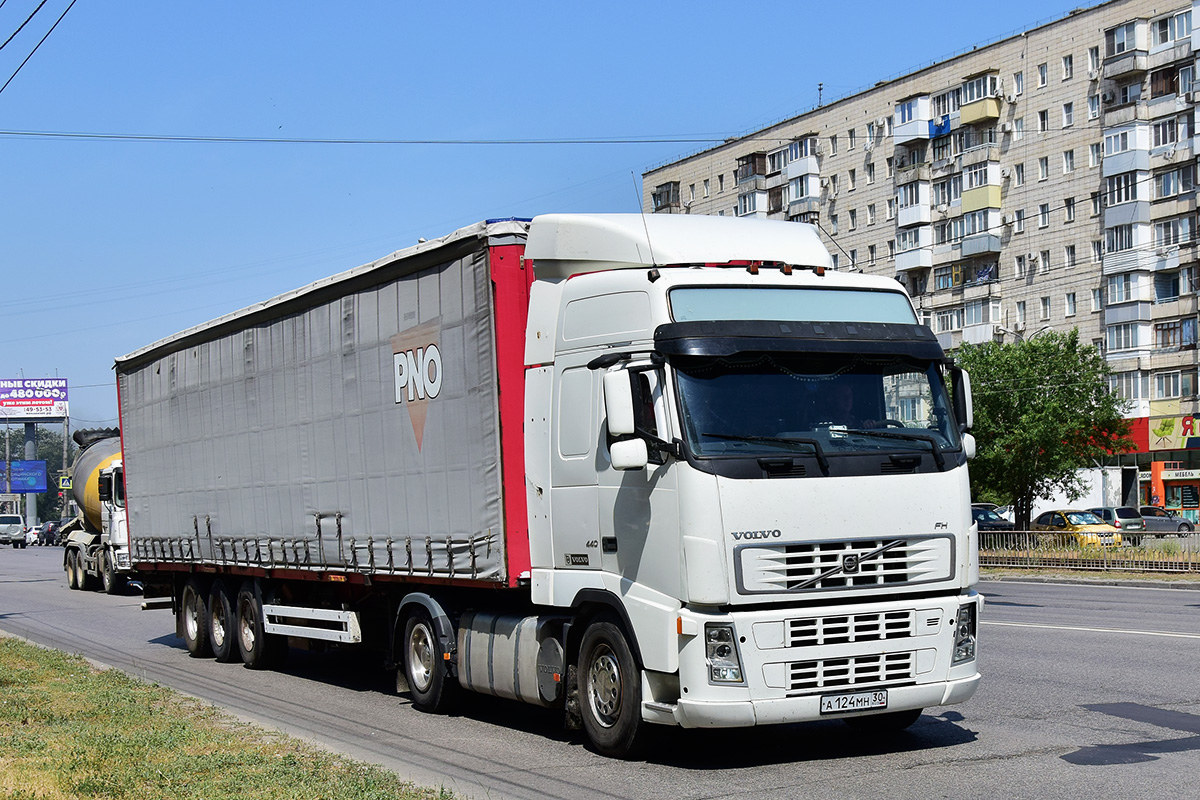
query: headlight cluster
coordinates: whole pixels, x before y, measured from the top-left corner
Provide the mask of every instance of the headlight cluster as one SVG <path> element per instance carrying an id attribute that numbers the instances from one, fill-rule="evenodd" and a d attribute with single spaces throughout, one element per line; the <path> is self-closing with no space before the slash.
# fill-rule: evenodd
<path id="1" fill-rule="evenodd" d="M 955 630 L 955 646 L 952 664 L 957 665 L 975 659 L 976 655 L 976 617 L 977 605 L 972 603 L 961 605 L 958 613 Z"/>
<path id="2" fill-rule="evenodd" d="M 731 623 L 705 623 L 705 634 L 706 655 L 709 667 L 711 681 L 717 683 L 739 683 L 743 682 L 742 669 L 735 636 L 734 627 Z"/>

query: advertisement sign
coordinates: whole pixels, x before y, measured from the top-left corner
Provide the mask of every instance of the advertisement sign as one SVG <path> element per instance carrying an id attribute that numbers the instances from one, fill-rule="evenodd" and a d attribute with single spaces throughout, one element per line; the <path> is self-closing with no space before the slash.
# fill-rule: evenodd
<path id="1" fill-rule="evenodd" d="M 41 378 L 37 379 L 8 379 L 0 380 L 0 421 L 21 421 L 29 419 L 62 418 L 68 416 L 68 382 L 66 378 Z"/>
<path id="2" fill-rule="evenodd" d="M 1180 416 L 1152 417 L 1149 422 L 1149 443 L 1151 451 L 1168 450 L 1200 449 L 1200 419 L 1188 414 Z"/>
<path id="3" fill-rule="evenodd" d="M 15 461 L 9 462 L 9 472 L 10 492 L 16 494 L 42 493 L 47 491 L 47 469 L 45 461 Z"/>

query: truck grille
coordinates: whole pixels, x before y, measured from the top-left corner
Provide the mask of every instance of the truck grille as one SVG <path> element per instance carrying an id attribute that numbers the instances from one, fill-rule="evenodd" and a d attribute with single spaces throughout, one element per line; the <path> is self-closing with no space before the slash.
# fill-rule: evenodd
<path id="1" fill-rule="evenodd" d="M 873 686 L 913 681 L 915 675 L 915 652 L 900 652 L 798 662 L 788 664 L 788 691 L 798 693 Z"/>
<path id="2" fill-rule="evenodd" d="M 949 536 L 913 536 L 882 539 L 839 540 L 791 544 L 741 546 L 735 551 L 738 591 L 742 594 L 825 591 L 870 588 L 888 588 L 947 580 L 955 575 L 954 539 Z"/>
<path id="3" fill-rule="evenodd" d="M 892 612 L 835 616 L 787 620 L 786 647 L 797 647 L 842 644 L 858 642 L 908 638 L 915 635 L 916 613 L 912 610 Z"/>

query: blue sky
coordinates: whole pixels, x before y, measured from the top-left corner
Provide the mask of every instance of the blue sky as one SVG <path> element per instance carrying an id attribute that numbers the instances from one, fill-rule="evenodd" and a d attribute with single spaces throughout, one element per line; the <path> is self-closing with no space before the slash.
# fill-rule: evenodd
<path id="1" fill-rule="evenodd" d="M 723 139 L 808 110 L 816 104 L 819 81 L 827 102 L 981 44 L 1066 14 L 1076 4 L 1014 0 L 988 8 L 934 0 L 923 4 L 736 2 L 480 3 L 342 2 L 79 0 L 0 96 L 0 132 L 71 132 L 300 139 L 656 139 L 652 143 L 504 145 L 365 145 L 101 141 L 0 135 L 0 320 L 0 378 L 64 376 L 70 380 L 73 428 L 116 423 L 112 360 L 171 333 L 482 219 L 563 211 L 637 211 L 642 171 L 705 146 L 663 139 Z M 0 86 L 19 67 L 71 0 L 51 0 L 0 53 Z M 8 0 L 0 10 L 0 42 L 15 31 L 41 0 Z"/>

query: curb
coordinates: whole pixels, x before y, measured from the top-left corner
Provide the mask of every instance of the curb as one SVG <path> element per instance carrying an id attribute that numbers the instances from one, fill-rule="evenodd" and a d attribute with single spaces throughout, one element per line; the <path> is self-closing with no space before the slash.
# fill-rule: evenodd
<path id="1" fill-rule="evenodd" d="M 987 577 L 980 575 L 980 582 L 1004 582 L 1081 585 L 1096 586 L 1116 586 L 1137 588 L 1175 589 L 1200 591 L 1200 581 L 1179 581 L 1140 579 L 1102 578 L 1087 578 L 1068 576 L 1005 576 Z"/>

